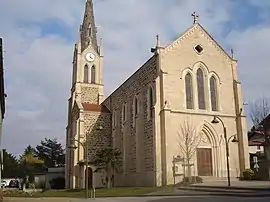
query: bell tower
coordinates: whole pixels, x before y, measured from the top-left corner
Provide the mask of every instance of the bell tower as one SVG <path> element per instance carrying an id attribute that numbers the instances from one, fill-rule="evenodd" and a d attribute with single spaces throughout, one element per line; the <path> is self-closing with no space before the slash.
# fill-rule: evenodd
<path id="1" fill-rule="evenodd" d="M 71 94 L 72 106 L 73 106 L 75 99 L 80 103 L 99 104 L 104 100 L 103 86 L 102 71 L 103 60 L 102 45 L 102 38 L 100 41 L 99 46 L 97 40 L 97 29 L 95 25 L 94 15 L 93 4 L 92 0 L 86 0 L 85 6 L 85 10 L 82 25 L 80 25 L 79 35 L 79 39 L 74 48 L 73 65 L 73 70 Z"/>
<path id="2" fill-rule="evenodd" d="M 102 44 L 102 39 L 98 45 L 97 38 L 97 30 L 95 24 L 93 6 L 92 0 L 86 0 L 85 5 L 85 9 L 82 26 L 80 25 L 78 40 L 74 47 L 73 60 L 73 65 L 71 93 L 68 102 L 68 123 L 66 129 L 66 146 L 70 145 L 71 138 L 78 138 L 81 134 L 83 130 L 77 129 L 82 127 L 82 115 L 79 111 L 79 119 L 76 113 L 77 108 L 74 108 L 75 103 L 81 110 L 86 102 L 88 106 L 93 105 L 94 108 L 104 101 L 102 72 L 103 61 Z M 75 166 L 77 165 L 77 161 L 83 152 L 80 148 L 76 151 L 68 149 L 66 153 L 66 166 L 65 170 L 66 176 L 66 188 L 75 188 Z"/>

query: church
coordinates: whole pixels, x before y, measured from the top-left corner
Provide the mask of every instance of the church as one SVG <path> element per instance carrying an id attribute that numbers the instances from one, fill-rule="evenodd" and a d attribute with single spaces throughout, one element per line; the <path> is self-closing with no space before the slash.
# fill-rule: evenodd
<path id="1" fill-rule="evenodd" d="M 228 54 L 201 25 L 196 14 L 192 14 L 193 24 L 174 41 L 164 46 L 160 43 L 157 35 L 155 47 L 151 49 L 152 55 L 144 64 L 112 93 L 105 98 L 103 80 L 103 61 L 104 57 L 102 39 L 98 40 L 94 16 L 93 4 L 92 0 L 86 0 L 84 18 L 79 31 L 79 39 L 74 47 L 72 85 L 68 102 L 68 121 L 66 129 L 66 165 L 65 169 L 66 181 L 66 188 L 85 188 L 86 172 L 90 183 L 96 187 L 105 187 L 106 172 L 97 172 L 91 161 L 98 150 L 104 148 L 118 148 L 121 152 L 122 163 L 119 171 L 114 173 L 114 186 L 162 186 L 179 182 L 186 174 L 186 158 L 188 161 L 190 174 L 204 178 L 226 178 L 229 172 L 231 178 L 239 177 L 244 169 L 249 167 L 249 162 L 246 123 L 242 98 L 241 85 L 237 71 L 237 61 L 232 54 Z M 189 147 L 190 153 L 189 158 L 185 157 L 187 153 L 183 148 L 183 144 Z M 185 133 L 190 136 L 185 139 L 191 139 L 190 144 L 182 138 Z M 71 149 L 69 145 L 76 143 L 76 147 Z M 230 166 L 227 170 L 227 158 Z M 86 166 L 86 157 L 89 166 Z"/>

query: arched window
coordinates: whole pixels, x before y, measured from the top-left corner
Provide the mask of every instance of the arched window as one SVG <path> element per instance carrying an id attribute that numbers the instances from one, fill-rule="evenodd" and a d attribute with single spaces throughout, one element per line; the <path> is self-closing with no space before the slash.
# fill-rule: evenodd
<path id="1" fill-rule="evenodd" d="M 185 77 L 185 82 L 186 98 L 186 108 L 189 109 L 193 109 L 193 90 L 192 81 L 192 77 L 190 73 L 187 73 Z"/>
<path id="2" fill-rule="evenodd" d="M 89 82 L 89 75 L 88 77 L 89 73 L 89 70 L 88 65 L 85 65 L 84 68 L 84 82 L 87 83 Z"/>
<path id="3" fill-rule="evenodd" d="M 94 65 L 91 67 L 91 83 L 96 83 L 96 69 Z"/>
<path id="4" fill-rule="evenodd" d="M 116 110 L 113 110 L 112 121 L 113 128 L 117 127 L 116 126 Z"/>
<path id="5" fill-rule="evenodd" d="M 154 100 L 153 90 L 152 86 L 149 86 L 148 91 L 148 97 L 147 95 L 148 99 L 148 116 L 150 118 L 148 119 L 153 118 L 153 114 Z"/>
<path id="6" fill-rule="evenodd" d="M 215 77 L 213 75 L 210 79 L 210 91 L 211 101 L 211 105 L 212 111 L 218 111 L 217 94 L 217 82 Z"/>
<path id="7" fill-rule="evenodd" d="M 122 108 L 122 125 L 126 120 L 127 115 L 126 117 L 127 114 L 125 113 L 127 113 L 126 110 L 126 108 L 127 104 L 124 104 Z"/>
<path id="8" fill-rule="evenodd" d="M 199 109 L 206 109 L 205 98 L 205 89 L 204 78 L 204 74 L 202 70 L 202 69 L 199 68 L 197 71 L 197 83 L 198 99 L 198 103 Z"/>
<path id="9" fill-rule="evenodd" d="M 135 95 L 133 100 L 132 111 L 133 109 L 132 113 L 133 127 L 136 125 L 136 118 L 138 117 L 139 111 L 139 101 L 137 96 Z"/>
<path id="10" fill-rule="evenodd" d="M 134 106 L 134 111 L 135 117 L 137 115 L 139 111 L 139 106 L 138 99 L 135 95 Z"/>

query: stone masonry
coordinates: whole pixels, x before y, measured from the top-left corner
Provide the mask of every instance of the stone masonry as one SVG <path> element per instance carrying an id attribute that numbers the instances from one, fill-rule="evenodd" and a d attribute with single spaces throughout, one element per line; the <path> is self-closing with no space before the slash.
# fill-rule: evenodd
<path id="1" fill-rule="evenodd" d="M 119 186 L 131 186 L 135 184 L 141 186 L 148 184 L 150 185 L 154 185 L 154 136 L 153 129 L 154 119 L 147 119 L 147 91 L 150 84 L 153 88 L 155 85 L 155 80 L 157 76 L 156 63 L 156 56 L 153 56 L 136 72 L 128 79 L 104 101 L 104 104 L 111 112 L 116 114 L 115 119 L 115 127 L 112 128 L 113 143 L 113 147 L 120 149 L 123 156 L 123 168 L 122 173 L 117 174 L 116 183 Z M 138 99 L 139 110 L 136 118 L 134 120 L 134 101 L 135 95 Z M 126 121 L 123 123 L 123 107 L 126 106 Z M 148 178 L 152 179 L 149 182 Z M 133 123 L 135 120 L 136 124 Z"/>

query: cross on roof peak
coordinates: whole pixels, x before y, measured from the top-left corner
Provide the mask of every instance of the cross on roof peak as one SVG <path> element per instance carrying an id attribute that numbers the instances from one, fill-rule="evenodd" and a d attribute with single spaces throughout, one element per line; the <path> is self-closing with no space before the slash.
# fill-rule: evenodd
<path id="1" fill-rule="evenodd" d="M 196 12 L 194 12 L 190 15 L 193 17 L 193 24 L 196 24 L 198 21 L 199 15 L 196 14 Z"/>

